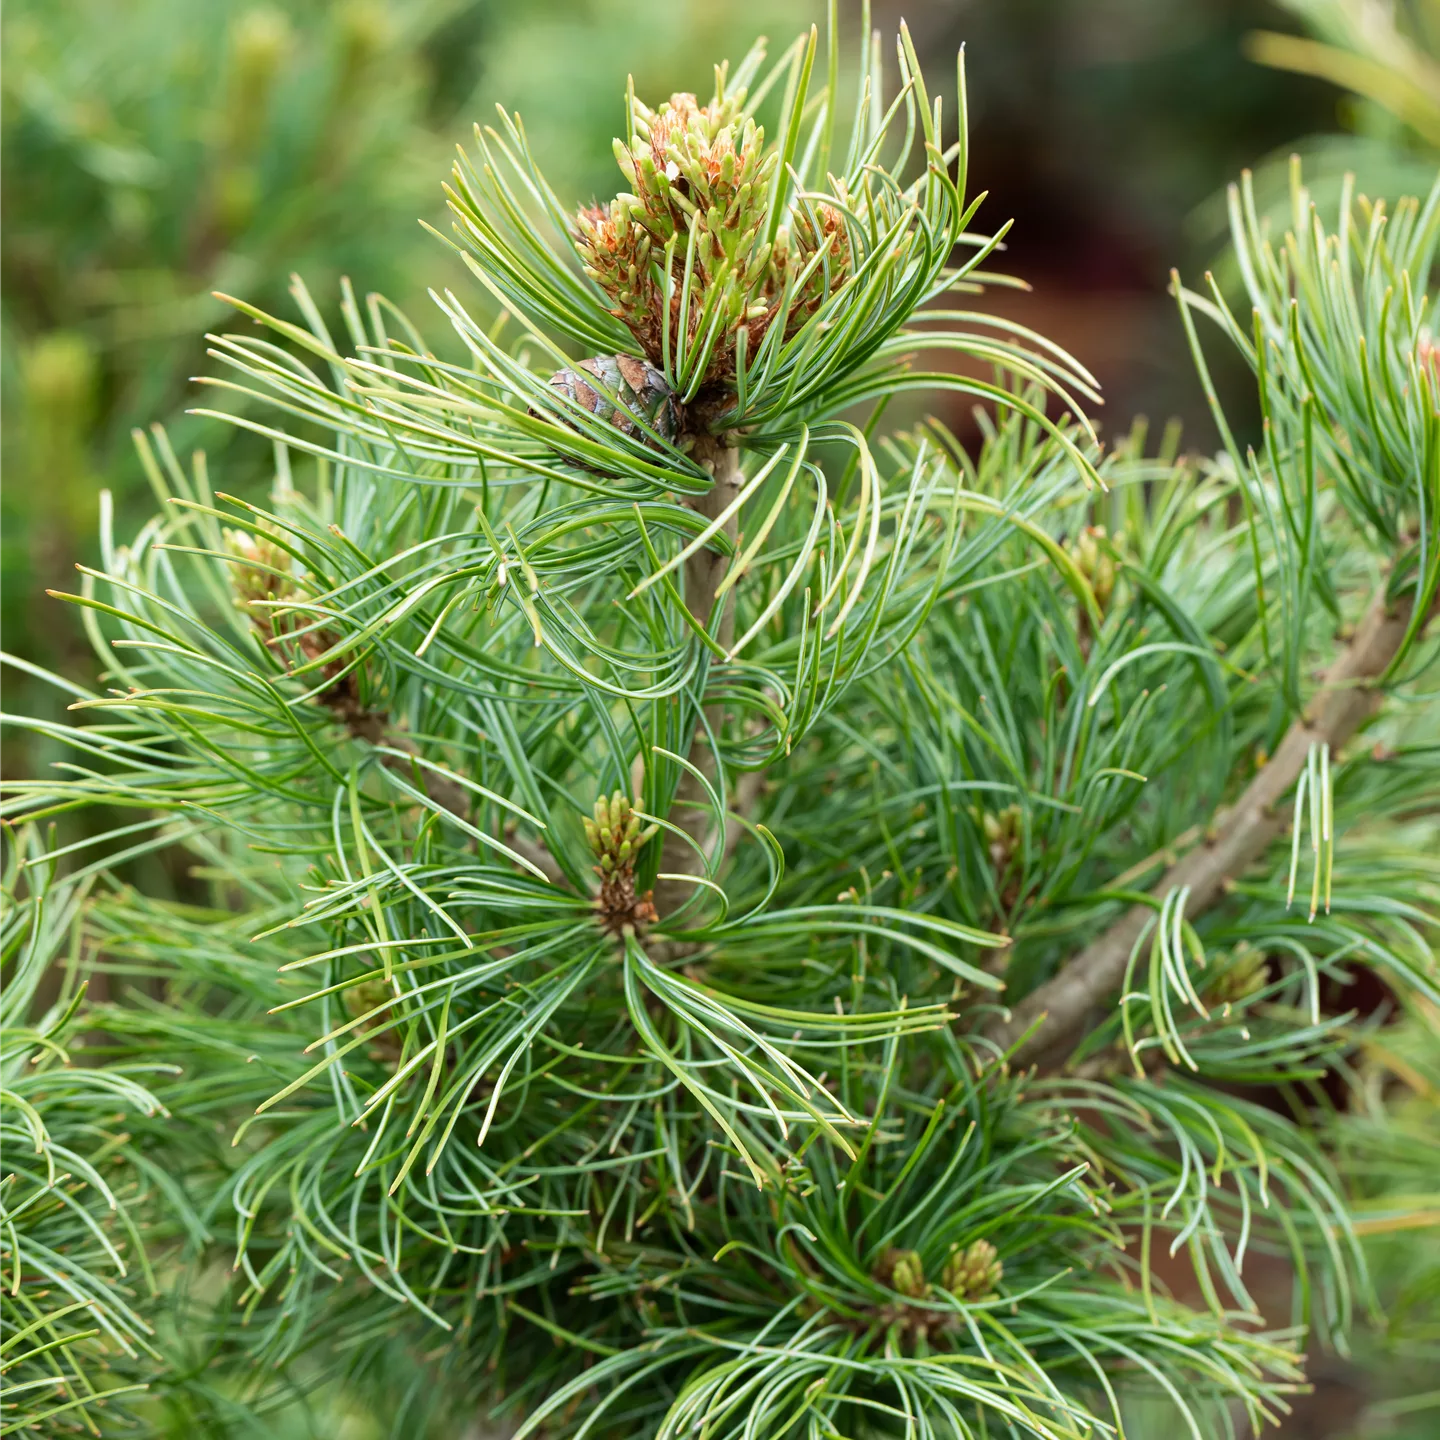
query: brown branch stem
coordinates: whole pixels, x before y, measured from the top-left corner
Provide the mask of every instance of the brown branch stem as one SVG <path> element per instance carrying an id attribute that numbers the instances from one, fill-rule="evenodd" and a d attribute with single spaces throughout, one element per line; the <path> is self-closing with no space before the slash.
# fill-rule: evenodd
<path id="1" fill-rule="evenodd" d="M 692 457 L 714 476 L 711 490 L 690 500 L 691 507 L 707 521 L 713 521 L 731 504 L 742 478 L 736 448 L 719 437 L 702 434 L 695 441 Z M 702 626 L 708 624 L 716 602 L 716 593 L 730 558 L 718 548 L 703 547 L 688 559 L 685 566 L 685 604 Z M 715 842 L 710 830 L 710 804 L 700 780 L 686 772 L 682 776 L 669 817 L 706 853 Z M 666 831 L 660 865 L 661 874 L 700 875 L 704 867 L 701 853 L 679 836 Z M 681 906 L 694 894 L 695 886 L 685 880 L 658 880 L 653 900 L 662 919 Z M 692 739 L 689 758 L 711 779 L 717 762 L 713 749 L 701 739 L 703 730 Z M 716 639 L 727 650 L 734 638 L 734 597 L 723 614 Z M 732 516 L 723 527 L 732 552 L 738 535 L 738 516 Z M 706 709 L 706 720 L 712 729 L 718 729 L 722 718 L 718 705 Z M 727 848 L 735 842 L 727 832 L 725 839 Z"/>
<path id="2" fill-rule="evenodd" d="M 1178 887 L 1189 887 L 1186 916 L 1194 917 L 1222 899 L 1230 884 L 1263 854 L 1284 829 L 1291 809 L 1284 800 L 1305 768 L 1312 744 L 1327 743 L 1336 752 L 1377 708 L 1381 695 L 1370 683 L 1385 671 L 1403 641 L 1409 616 L 1409 602 L 1388 610 L 1382 592 L 1372 603 L 1350 641 L 1324 675 L 1307 711 L 1292 723 L 1272 758 L 1262 767 L 1232 807 L 1219 814 L 1203 842 L 1169 867 L 1151 893 L 1158 900 Z M 1012 1057 L 1015 1062 L 1045 1061 L 1072 1040 L 1089 1012 L 1121 984 L 1133 949 L 1156 912 L 1150 904 L 1138 904 L 1015 1007 L 1009 1019 L 990 1028 L 990 1039 L 1006 1049 L 1037 1021 L 1041 1022 Z"/>

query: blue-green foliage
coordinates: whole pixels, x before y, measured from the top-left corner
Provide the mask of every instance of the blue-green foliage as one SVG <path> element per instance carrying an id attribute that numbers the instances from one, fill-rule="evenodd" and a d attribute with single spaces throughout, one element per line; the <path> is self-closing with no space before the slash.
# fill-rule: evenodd
<path id="1" fill-rule="evenodd" d="M 1304 1326 L 1338 1340 L 1369 1288 L 1343 1191 L 1297 1101 L 1353 1040 L 1326 993 L 1362 964 L 1404 993 L 1436 999 L 1429 821 L 1387 845 L 1384 824 L 1434 800 L 1436 717 L 1418 679 L 1433 656 L 1440 426 L 1424 289 L 1436 242 L 1436 202 L 1341 212 L 1332 237 L 1296 190 L 1296 238 L 1271 249 L 1238 209 L 1257 338 L 1220 301 L 1178 292 L 1187 327 L 1209 315 L 1260 372 L 1267 443 L 1199 460 L 1135 431 L 1104 451 L 1077 414 L 1089 377 L 1050 343 L 951 306 L 984 283 L 997 238 L 973 237 L 959 76 L 959 140 L 902 34 L 890 93 L 876 41 L 847 93 L 813 32 L 769 67 L 758 49 L 716 91 L 783 95 L 766 225 L 779 242 L 836 225 L 818 293 L 779 269 L 767 324 L 724 374 L 695 359 L 685 297 L 734 278 L 701 273 L 694 239 L 655 259 L 664 338 L 620 321 L 576 252 L 578 230 L 507 116 L 456 173 L 459 245 L 505 313 L 482 323 L 455 293 L 435 298 L 471 360 L 447 363 L 395 306 L 343 290 L 339 337 L 301 285 L 293 321 L 241 304 L 267 330 L 214 340 L 226 384 L 250 399 L 240 422 L 275 444 L 270 502 L 236 501 L 157 439 L 140 450 L 165 510 L 123 544 L 110 527 L 75 601 L 107 673 L 66 726 L 37 722 L 72 758 L 56 776 L 14 785 L 11 811 L 36 823 L 89 804 L 125 807 L 105 845 L 32 847 L 92 889 L 87 929 L 132 1000 L 106 1013 L 112 1053 L 181 1066 L 161 1090 L 179 1136 L 233 1132 L 233 1147 L 177 1142 L 175 1172 L 239 1276 L 199 1329 L 229 1362 L 234 1405 L 278 1405 L 277 1375 L 309 1387 L 349 1374 L 396 1434 L 451 1433 L 479 1406 L 528 1435 L 1039 1437 L 1103 1434 L 1135 1399 L 1156 1398 L 1195 1440 L 1276 1417 L 1300 1381 Z M 1376 596 L 1412 616 L 1384 669 L 1392 704 L 1306 771 L 1329 903 L 1310 919 L 1290 905 L 1287 842 L 1202 912 L 1147 888 L 1222 815 L 1314 698 L 1314 679 Z M 993 1022 L 1138 900 L 1157 912 L 1120 995 L 1041 1072 L 1010 1066 Z M 587 402 L 569 367 L 595 352 L 647 361 L 690 408 L 674 439 Z M 119 858 L 182 846 L 208 906 L 148 898 L 104 879 Z M 972 451 L 934 420 L 885 433 L 886 406 L 912 390 L 961 390 L 988 404 Z M 1287 1257 L 1298 1280 L 1292 1328 L 1260 1315 L 1243 1264 L 1254 1253 Z M 655 837 L 638 849 L 608 829 L 626 796 Z"/>

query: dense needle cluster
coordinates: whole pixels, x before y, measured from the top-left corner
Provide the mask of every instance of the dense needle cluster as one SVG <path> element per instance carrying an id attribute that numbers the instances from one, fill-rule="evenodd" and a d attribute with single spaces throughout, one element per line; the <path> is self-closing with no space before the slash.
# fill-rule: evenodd
<path id="1" fill-rule="evenodd" d="M 5 1141 L 27 1154 L 0 1228 L 5 1364 L 26 1381 L 4 1423 L 28 1440 L 59 1415 L 104 1434 L 263 1435 L 336 1383 L 395 1440 L 457 1440 L 477 1419 L 523 1440 L 1067 1440 L 1145 1427 L 1205 1440 L 1277 1422 L 1305 1383 L 1305 1347 L 1341 1343 L 1370 1299 L 1361 1234 L 1317 1109 L 1379 1025 L 1344 998 L 1363 969 L 1415 1017 L 1437 1005 L 1434 618 L 1440 585 L 1440 396 L 1429 356 L 1440 193 L 1386 207 L 1346 191 L 1335 215 L 1313 209 L 1297 171 L 1284 240 L 1262 227 L 1248 182 L 1232 195 L 1245 318 L 1219 285 L 1174 293 L 1202 380 L 1215 335 L 1254 369 L 1263 438 L 1202 458 L 1135 428 L 1103 447 L 1081 413 L 1094 381 L 1058 348 L 958 299 L 1002 282 L 968 194 L 963 66 L 952 100 L 931 95 L 904 30 L 888 68 L 871 39 L 847 88 L 832 28 L 718 71 L 714 96 L 633 109 L 619 157 L 632 191 L 577 223 L 545 184 L 515 117 L 479 133 L 448 194 L 477 294 L 435 297 L 470 360 L 445 361 L 389 303 L 342 288 L 337 326 L 297 283 L 297 323 L 236 302 L 265 331 L 212 337 L 212 356 L 277 457 L 265 504 L 218 494 L 158 436 L 137 438 L 164 513 L 88 567 L 75 594 L 104 671 L 93 686 L 60 679 L 71 722 L 24 721 L 65 759 L 49 774 L 13 782 L 3 957 L 30 987 L 4 1013 Z M 918 390 L 936 414 L 887 431 L 890 406 Z M 977 403 L 967 444 L 942 419 L 955 395 Z M 60 999 L 37 1023 L 42 978 L 60 966 Z M 111 999 L 90 1006 L 82 975 L 104 975 Z"/>

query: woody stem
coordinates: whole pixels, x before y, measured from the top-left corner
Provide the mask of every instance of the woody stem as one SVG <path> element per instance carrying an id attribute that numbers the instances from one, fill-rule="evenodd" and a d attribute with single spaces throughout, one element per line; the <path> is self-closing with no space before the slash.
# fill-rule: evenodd
<path id="1" fill-rule="evenodd" d="M 1381 592 L 1374 600 L 1350 642 L 1325 673 L 1319 691 L 1304 714 L 1293 722 L 1275 753 L 1231 807 L 1218 817 L 1209 837 L 1168 869 L 1151 893 L 1157 903 L 1177 887 L 1189 887 L 1185 913 L 1192 917 L 1217 904 L 1248 866 L 1260 858 L 1286 825 L 1291 807 L 1283 801 L 1304 770 L 1312 744 L 1327 744 L 1336 752 L 1374 712 L 1381 698 L 1371 682 L 1386 671 L 1406 635 L 1410 606 L 1408 599 L 1391 610 Z M 1015 1063 L 1056 1061 L 1084 1024 L 1087 1014 L 1121 984 L 1133 950 L 1156 913 L 1155 904 L 1136 904 L 1053 977 L 1016 1005 L 1009 1019 L 990 1028 L 990 1039 L 1006 1049 L 1039 1020 L 1038 1025 L 1012 1057 Z"/>
<path id="2" fill-rule="evenodd" d="M 692 455 L 715 479 L 709 491 L 688 501 L 693 509 L 707 521 L 713 521 L 734 500 L 734 493 L 742 479 L 736 447 L 722 438 L 703 434 L 697 438 Z M 718 548 L 704 547 L 689 558 L 685 566 L 685 604 L 699 623 L 708 625 L 717 601 L 717 592 L 730 557 Z M 708 854 L 713 847 L 710 807 L 703 784 L 687 771 L 682 776 L 669 817 Z M 694 876 L 704 873 L 703 855 L 679 836 L 666 831 L 660 866 L 661 873 Z M 691 897 L 696 886 L 684 880 L 661 879 L 656 884 L 654 902 L 662 919 Z M 717 774 L 718 761 L 702 727 L 697 726 L 688 757 L 712 782 Z M 726 606 L 714 636 L 718 644 L 728 650 L 734 639 L 734 602 Z M 722 528 L 732 555 L 738 532 L 738 516 L 732 516 Z M 706 706 L 705 720 L 712 731 L 718 731 L 722 718 L 721 706 Z"/>

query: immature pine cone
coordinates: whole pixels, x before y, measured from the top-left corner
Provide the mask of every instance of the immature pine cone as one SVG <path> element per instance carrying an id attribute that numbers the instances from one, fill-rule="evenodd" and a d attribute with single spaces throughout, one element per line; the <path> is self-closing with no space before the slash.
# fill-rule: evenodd
<path id="1" fill-rule="evenodd" d="M 681 430 L 682 416 L 678 401 L 659 369 L 636 357 L 622 354 L 592 357 L 553 374 L 548 382 L 551 389 L 627 435 L 654 444 L 640 427 L 641 421 L 665 441 L 673 443 Z M 552 414 L 545 415 L 567 425 L 573 425 L 567 407 L 557 406 Z M 619 402 L 619 406 L 586 379 L 586 375 L 596 378 Z"/>

